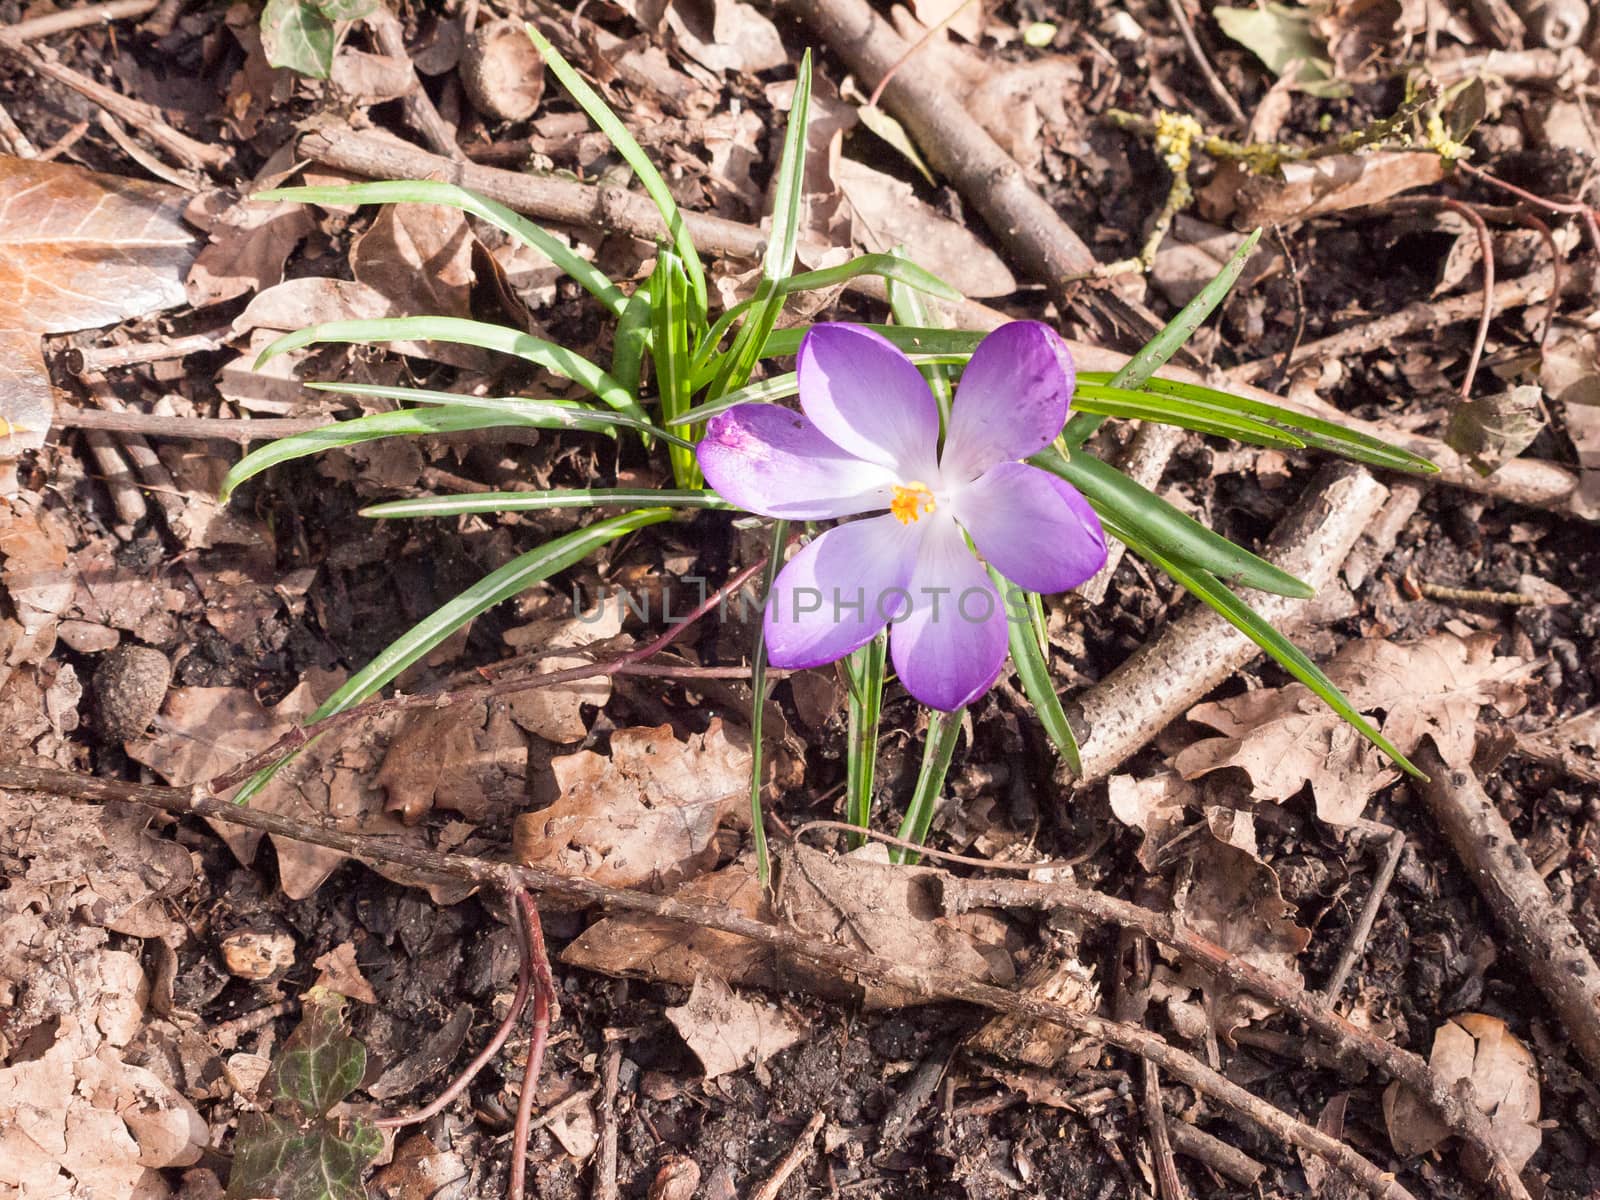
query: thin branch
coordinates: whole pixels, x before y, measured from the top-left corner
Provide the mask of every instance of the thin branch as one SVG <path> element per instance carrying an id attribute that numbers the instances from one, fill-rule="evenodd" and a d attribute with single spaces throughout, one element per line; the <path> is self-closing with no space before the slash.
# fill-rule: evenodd
<path id="1" fill-rule="evenodd" d="M 429 876 L 456 878 L 508 890 L 517 888 L 621 912 L 635 912 L 745 938 L 843 975 L 906 990 L 930 1000 L 955 1000 L 1058 1025 L 1154 1062 L 1166 1074 L 1295 1146 L 1323 1159 L 1378 1200 L 1414 1200 L 1410 1192 L 1359 1152 L 1282 1111 L 1143 1027 L 1096 1017 L 1066 1006 L 980 982 L 948 970 L 909 966 L 897 960 L 832 943 L 749 917 L 728 907 L 633 891 L 541 869 L 395 843 L 393 838 L 355 834 L 275 813 L 239 806 L 205 794 L 203 788 L 175 788 L 123 783 L 49 769 L 0 765 L 0 787 L 43 791 L 91 800 L 131 802 L 176 813 L 215 819 L 339 851 L 370 862 L 394 863 Z M 1503 1195 L 1526 1200 L 1520 1187 Z"/>

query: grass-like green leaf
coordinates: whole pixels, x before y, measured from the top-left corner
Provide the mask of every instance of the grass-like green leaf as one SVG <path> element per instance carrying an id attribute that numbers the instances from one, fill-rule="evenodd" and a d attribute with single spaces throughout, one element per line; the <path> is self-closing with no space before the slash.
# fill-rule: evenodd
<path id="1" fill-rule="evenodd" d="M 982 331 L 949 330 L 937 327 L 916 327 L 863 323 L 862 327 L 872 330 L 906 353 L 926 353 L 969 356 L 987 335 Z M 770 332 L 762 348 L 761 357 L 794 357 L 809 326 L 797 326 Z"/>
<path id="2" fill-rule="evenodd" d="M 1315 663 L 1215 575 L 1167 556 L 1140 537 L 1135 529 L 1103 516 L 1108 530 L 1141 557 L 1152 563 L 1224 618 L 1327 704 L 1331 709 L 1407 773 L 1419 778 L 1427 778 L 1356 709 Z"/>
<path id="3" fill-rule="evenodd" d="M 775 282 L 784 282 L 791 277 L 798 241 L 798 231 L 803 205 L 806 138 L 812 90 L 812 59 L 809 47 L 804 53 L 798 72 L 773 191 L 774 198 L 768 245 L 763 260 L 763 276 Z"/>
<path id="4" fill-rule="evenodd" d="M 707 309 L 707 290 L 703 268 L 680 211 L 665 180 L 617 115 L 532 23 L 525 23 L 524 29 L 554 75 L 625 160 L 657 208 L 682 261 L 701 320 Z"/>
<path id="5" fill-rule="evenodd" d="M 513 426 L 551 428 L 569 426 L 570 421 L 464 406 L 451 406 L 373 414 L 278 439 L 248 454 L 230 469 L 223 481 L 219 499 L 225 503 L 237 487 L 255 475 L 287 461 L 333 449 L 388 437 L 433 435 L 481 429 Z"/>
<path id="6" fill-rule="evenodd" d="M 1426 474 L 1437 473 L 1439 468 L 1428 459 L 1369 435 L 1283 406 L 1275 405 L 1196 384 L 1153 377 L 1142 385 L 1143 392 L 1181 399 L 1195 405 L 1275 424 L 1291 431 L 1309 447 L 1325 450 L 1352 460 L 1383 468 Z"/>
<path id="7" fill-rule="evenodd" d="M 452 207 L 482 219 L 544 254 L 560 269 L 602 302 L 616 316 L 622 315 L 628 298 L 603 272 L 554 235 L 504 205 L 451 183 L 440 181 L 381 181 L 337 186 L 302 186 L 273 189 L 256 194 L 253 199 L 264 201 L 286 200 L 331 206 L 408 203 L 429 204 Z"/>
<path id="8" fill-rule="evenodd" d="M 930 711 L 923 756 L 911 801 L 898 831 L 900 839 L 922 844 L 926 840 L 961 730 L 966 708 L 950 712 Z M 890 852 L 891 861 L 912 865 L 920 859 L 919 853 L 895 847 Z"/>
<path id="9" fill-rule="evenodd" d="M 857 256 L 841 264 L 791 276 L 784 282 L 784 291 L 788 293 L 831 287 L 868 274 L 873 274 L 945 300 L 958 301 L 965 299 L 960 292 L 931 272 L 903 256 L 884 253 L 870 253 Z"/>
<path id="10" fill-rule="evenodd" d="M 1261 235 L 1259 227 L 1251 233 L 1213 279 L 1112 377 L 1111 386 L 1136 391 L 1158 371 L 1198 329 L 1227 295 L 1243 270 Z M 1063 436 L 1068 448 L 1080 447 L 1105 419 L 1101 414 L 1082 413 L 1069 421 Z"/>
<path id="11" fill-rule="evenodd" d="M 387 399 L 405 403 L 463 407 L 502 412 L 539 422 L 539 427 L 604 433 L 611 437 L 620 429 L 631 429 L 653 438 L 688 446 L 692 444 L 645 418 L 591 406 L 581 401 L 559 398 L 507 397 L 480 397 L 457 393 L 392 385 L 313 381 L 304 385 L 307 389 L 347 395 Z"/>
<path id="12" fill-rule="evenodd" d="M 878 743 L 886 670 L 888 631 L 884 630 L 843 660 L 849 684 L 846 801 L 847 822 L 863 830 L 870 827 Z M 865 839 L 852 833 L 850 840 L 852 847 L 860 846 Z"/>
<path id="13" fill-rule="evenodd" d="M 462 318 L 431 316 L 324 322 L 284 335 L 271 343 L 257 356 L 256 368 L 280 354 L 317 343 L 370 343 L 400 341 L 436 341 L 466 345 L 513 355 L 579 384 L 616 410 L 645 419 L 645 413 L 628 389 L 593 362 L 566 347 L 508 327 Z"/>
<path id="14" fill-rule="evenodd" d="M 373 518 L 429 518 L 481 513 L 540 511 L 569 508 L 657 506 L 678 508 L 727 509 L 733 507 L 712 491 L 638 488 L 595 488 L 513 492 L 493 492 L 425 497 L 379 503 L 362 509 L 361 515 Z"/>
<path id="15" fill-rule="evenodd" d="M 1027 619 L 1030 609 L 1028 594 L 990 567 L 989 574 L 1002 596 L 1002 611 L 1006 614 L 1011 657 L 1024 691 L 1033 707 L 1041 725 L 1063 759 L 1076 776 L 1082 773 L 1078 744 L 1054 685 L 1046 652 L 1031 621 Z"/>
<path id="16" fill-rule="evenodd" d="M 1068 458 L 1050 447 L 1028 461 L 1072 483 L 1087 498 L 1104 521 L 1115 520 L 1119 525 L 1136 529 L 1143 541 L 1171 558 L 1246 586 L 1291 597 L 1308 598 L 1315 594 L 1307 584 L 1202 525 L 1112 467 L 1081 451 Z"/>
<path id="17" fill-rule="evenodd" d="M 758 879 L 763 888 L 770 886 L 771 877 L 769 849 L 765 833 L 762 794 L 764 775 L 763 733 L 768 664 L 764 621 L 758 621 L 752 656 L 751 681 L 751 739 L 752 769 L 750 791 L 750 805 L 753 841 L 756 854 Z M 768 562 L 763 575 L 761 598 L 765 604 L 781 566 L 789 535 L 790 522 L 780 519 L 773 522 Z"/>
<path id="18" fill-rule="evenodd" d="M 1158 395 L 1147 391 L 1134 391 L 1093 383 L 1081 383 L 1074 392 L 1072 407 L 1080 413 L 1157 422 L 1253 444 L 1290 449 L 1301 449 L 1307 444 L 1302 438 L 1280 427 L 1212 405 L 1190 402 L 1178 397 Z"/>
<path id="19" fill-rule="evenodd" d="M 679 257 L 671 247 L 660 247 L 651 283 L 651 349 L 662 417 L 667 423 L 690 408 L 692 386 L 689 335 L 692 318 L 689 307 L 689 285 Z M 675 480 L 681 488 L 697 488 L 702 481 L 697 460 L 692 450 L 679 445 L 668 445 L 669 460 Z M 696 434 L 691 429 L 690 441 Z"/>
<path id="20" fill-rule="evenodd" d="M 652 298 L 648 286 L 641 286 L 631 296 L 618 319 L 613 338 L 613 352 L 610 374 L 637 399 L 639 395 L 644 355 L 649 347 L 652 324 Z"/>
<path id="21" fill-rule="evenodd" d="M 897 324 L 903 326 L 920 327 L 929 325 L 932 316 L 924 295 L 916 286 L 897 276 L 885 276 L 891 310 Z M 931 363 L 920 368 L 929 385 L 939 413 L 942 432 L 949 427 L 953 394 L 947 364 Z M 902 247 L 895 247 L 893 253 L 887 257 L 894 263 L 913 267 Z"/>
<path id="22" fill-rule="evenodd" d="M 315 723 L 366 700 L 463 625 L 498 604 L 583 559 L 616 538 L 671 518 L 671 508 L 651 508 L 609 518 L 559 537 L 521 555 L 475 583 L 406 632 L 350 678 L 312 714 L 307 723 Z"/>

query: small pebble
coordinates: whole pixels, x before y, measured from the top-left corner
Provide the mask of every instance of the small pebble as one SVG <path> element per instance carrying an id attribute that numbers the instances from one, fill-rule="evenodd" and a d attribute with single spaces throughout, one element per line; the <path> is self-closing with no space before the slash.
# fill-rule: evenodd
<path id="1" fill-rule="evenodd" d="M 99 731 L 107 743 L 122 743 L 142 735 L 161 707 L 171 680 L 172 668 L 165 655 L 149 647 L 125 644 L 112 649 L 97 668 L 92 678 L 92 686 L 99 714 Z"/>
<path id="2" fill-rule="evenodd" d="M 220 949 L 224 964 L 231 975 L 251 981 L 261 981 L 294 964 L 296 946 L 293 937 L 285 932 L 275 931 L 241 930 L 226 936 L 221 942 Z"/>

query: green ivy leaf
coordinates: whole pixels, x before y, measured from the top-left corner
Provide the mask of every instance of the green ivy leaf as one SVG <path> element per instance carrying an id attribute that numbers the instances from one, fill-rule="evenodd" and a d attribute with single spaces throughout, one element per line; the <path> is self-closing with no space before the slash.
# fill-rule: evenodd
<path id="1" fill-rule="evenodd" d="M 231 1200 L 270 1196 L 280 1200 L 367 1200 L 362 1173 L 382 1149 L 383 1137 L 374 1125 L 359 1119 L 348 1122 L 344 1128 L 321 1118 L 305 1128 L 291 1118 L 272 1114 L 250 1113 L 242 1115 L 226 1195 Z"/>
<path id="2" fill-rule="evenodd" d="M 261 17 L 260 31 L 267 60 L 273 67 L 286 67 L 313 78 L 326 79 L 331 69 L 335 37 L 334 23 L 321 7 L 303 0 L 268 0 Z"/>
<path id="3" fill-rule="evenodd" d="M 286 1041 L 275 1060 L 268 1082 L 274 1096 L 308 1116 L 323 1116 L 359 1086 L 366 1069 L 366 1048 L 344 1031 L 342 999 L 316 987 L 307 995 L 302 1023 Z"/>
<path id="4" fill-rule="evenodd" d="M 326 17 L 333 21 L 354 21 L 365 17 L 377 7 L 378 0 L 319 0 L 317 6 Z"/>

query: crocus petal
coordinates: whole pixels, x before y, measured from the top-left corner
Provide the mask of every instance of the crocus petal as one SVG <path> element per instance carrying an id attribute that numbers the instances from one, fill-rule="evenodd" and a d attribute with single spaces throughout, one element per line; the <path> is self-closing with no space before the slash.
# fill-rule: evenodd
<path id="1" fill-rule="evenodd" d="M 1006 324 L 986 336 L 974 352 L 956 389 L 941 466 L 947 487 L 972 480 L 997 463 L 1025 458 L 1051 443 L 1063 427 L 1075 381 L 1073 361 L 1067 346 L 1053 330 L 1040 322 L 1022 321 Z"/>
<path id="2" fill-rule="evenodd" d="M 802 408 L 824 435 L 848 453 L 892 469 L 903 481 L 918 480 L 932 484 L 937 470 L 938 410 L 926 380 L 904 354 L 876 332 L 848 324 L 817 324 L 807 333 L 800 347 L 797 364 L 799 399 Z"/>
<path id="3" fill-rule="evenodd" d="M 899 678 L 913 697 L 932 708 L 949 711 L 969 703 L 993 685 L 1004 664 L 1008 641 L 1006 617 L 999 594 L 952 519 L 934 522 L 920 548 L 910 585 L 911 606 L 907 614 L 897 620 L 891 632 L 891 657 Z"/>
<path id="4" fill-rule="evenodd" d="M 1068 590 L 1090 578 L 1106 561 L 1106 540 L 1100 522 L 1084 497 L 1074 487 L 1046 471 L 1019 462 L 1001 463 L 955 493 L 952 502 L 955 517 L 967 529 L 982 556 L 1003 575 L 1026 590 L 1047 594 Z"/>
<path id="5" fill-rule="evenodd" d="M 835 661 L 867 642 L 908 603 L 908 587 L 926 526 L 904 525 L 889 515 L 838 525 L 804 547 L 779 573 L 767 602 L 764 623 L 768 660 L 778 668 L 808 668 Z"/>
<path id="6" fill-rule="evenodd" d="M 769 516 L 805 520 L 836 518 L 888 507 L 896 477 L 884 467 L 860 459 L 838 448 L 804 415 L 775 405 L 750 404 L 738 406 L 711 419 L 696 454 L 706 479 L 722 498 L 739 508 Z"/>

